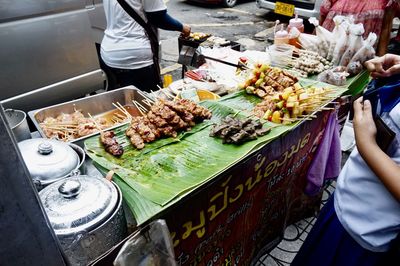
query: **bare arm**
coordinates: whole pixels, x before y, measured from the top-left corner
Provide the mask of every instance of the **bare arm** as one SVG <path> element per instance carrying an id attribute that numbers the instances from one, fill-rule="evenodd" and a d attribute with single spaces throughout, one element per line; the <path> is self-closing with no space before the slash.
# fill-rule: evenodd
<path id="1" fill-rule="evenodd" d="M 379 37 L 379 41 L 377 51 L 377 55 L 381 56 L 385 54 L 386 53 L 388 44 L 389 44 L 391 31 L 392 27 L 395 10 L 393 7 L 386 7 L 385 10 L 382 24 L 382 28 L 381 33 Z"/>
<path id="2" fill-rule="evenodd" d="M 362 98 L 360 98 L 354 102 L 354 118 L 353 122 L 357 147 L 361 156 L 370 168 L 381 181 L 392 195 L 400 202 L 400 166 L 395 163 L 390 157 L 383 152 L 377 144 L 375 139 L 376 137 L 376 127 L 373 120 L 370 102 L 367 100 L 362 103 Z"/>

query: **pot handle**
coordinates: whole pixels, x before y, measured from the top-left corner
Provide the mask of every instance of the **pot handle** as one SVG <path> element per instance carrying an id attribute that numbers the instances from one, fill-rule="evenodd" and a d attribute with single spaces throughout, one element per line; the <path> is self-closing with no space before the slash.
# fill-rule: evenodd
<path id="1" fill-rule="evenodd" d="M 59 193 L 65 198 L 70 198 L 78 196 L 81 190 L 81 183 L 77 180 L 72 180 L 68 179 L 60 185 L 58 189 Z"/>
<path id="2" fill-rule="evenodd" d="M 32 179 L 34 184 L 37 190 L 40 191 L 42 189 L 43 189 L 44 186 L 41 181 L 40 178 L 36 177 L 35 177 L 33 178 Z"/>
<path id="3" fill-rule="evenodd" d="M 76 169 L 72 171 L 68 174 L 67 178 L 68 177 L 77 177 L 81 175 L 79 174 L 81 174 L 79 169 Z"/>

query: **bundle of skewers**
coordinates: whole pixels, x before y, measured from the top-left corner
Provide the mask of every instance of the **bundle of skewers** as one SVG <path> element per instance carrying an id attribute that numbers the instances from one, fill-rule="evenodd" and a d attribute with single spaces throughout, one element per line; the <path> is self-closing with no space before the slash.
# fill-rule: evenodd
<path id="1" fill-rule="evenodd" d="M 277 91 L 282 91 L 286 88 L 295 84 L 299 80 L 295 76 L 291 74 L 287 71 L 280 68 L 274 67 L 264 64 L 256 65 L 252 73 L 252 76 L 247 79 L 243 84 L 239 84 L 239 89 L 245 89 L 248 94 L 254 94 L 262 98 L 275 93 Z"/>
<path id="2" fill-rule="evenodd" d="M 313 75 L 321 73 L 324 71 L 333 67 L 333 63 L 331 62 L 314 51 L 303 49 L 296 49 L 290 54 L 286 53 L 282 53 L 277 56 L 279 60 L 273 64 L 275 67 L 286 68 L 291 68 L 291 71 L 298 73 L 295 75 L 302 77 L 308 77 L 309 75 Z M 279 48 L 276 50 L 279 52 Z"/>
<path id="3" fill-rule="evenodd" d="M 179 131 L 189 131 L 196 124 L 206 119 L 210 119 L 212 115 L 209 110 L 188 99 L 177 99 L 173 95 L 169 95 L 170 99 L 164 99 L 157 96 L 153 93 L 153 98 L 147 97 L 146 101 L 142 101 L 143 105 L 134 100 L 133 102 L 140 112 L 142 116 L 134 117 L 133 118 L 130 125 L 126 132 L 132 144 L 138 149 L 142 149 L 145 147 L 145 143 L 151 142 L 163 137 L 177 137 Z M 163 93 L 169 94 L 162 89 Z"/>
<path id="4" fill-rule="evenodd" d="M 67 142 L 92 134 L 115 125 L 124 123 L 128 121 L 132 118 L 128 111 L 119 103 L 113 104 L 120 112 L 114 112 L 111 121 L 108 120 L 103 117 L 98 117 L 94 118 L 86 117 L 84 115 L 80 110 L 76 110 L 72 113 L 62 113 L 56 117 L 46 117 L 40 124 L 41 129 L 47 138 L 52 138 Z"/>
<path id="5" fill-rule="evenodd" d="M 266 97 L 261 103 L 257 104 L 253 111 L 254 115 L 260 118 L 279 124 L 290 124 L 297 121 L 305 120 L 309 120 L 316 117 L 312 114 L 318 110 L 327 110 L 333 108 L 323 107 L 337 97 L 335 96 L 331 88 L 315 88 L 317 87 L 302 88 L 297 82 L 295 85 L 287 88 L 282 92 Z"/>
<path id="6" fill-rule="evenodd" d="M 40 123 L 42 130 L 47 138 L 53 138 L 64 141 L 70 141 L 78 138 L 84 136 L 97 132 L 97 129 L 92 119 L 85 117 L 81 111 L 75 109 L 75 112 L 71 114 L 62 113 L 56 117 L 46 117 L 42 123 Z M 98 124 L 100 128 L 106 128 L 110 126 L 105 119 L 100 118 L 96 118 Z"/>
<path id="7" fill-rule="evenodd" d="M 291 57 L 291 64 L 290 64 L 293 68 L 293 70 L 299 73 L 301 77 L 306 77 L 310 75 L 318 74 L 324 71 L 333 67 L 333 63 L 329 61 L 321 56 L 317 52 L 301 49 L 297 50 L 298 57 Z"/>
<path id="8" fill-rule="evenodd" d="M 272 128 L 263 128 L 263 124 L 259 120 L 255 120 L 250 118 L 242 119 L 237 118 L 233 116 L 228 116 L 222 119 L 220 124 L 217 124 L 212 127 L 209 136 L 212 137 L 217 137 L 222 139 L 222 143 L 228 143 L 239 144 L 251 140 L 253 140 L 270 132 Z"/>

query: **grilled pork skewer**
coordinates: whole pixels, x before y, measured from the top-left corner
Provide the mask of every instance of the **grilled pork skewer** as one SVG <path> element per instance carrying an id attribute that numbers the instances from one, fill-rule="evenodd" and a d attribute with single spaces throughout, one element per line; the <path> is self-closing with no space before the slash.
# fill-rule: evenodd
<path id="1" fill-rule="evenodd" d="M 100 141 L 104 147 L 106 151 L 107 152 L 114 156 L 119 157 L 123 154 L 124 151 L 122 146 L 118 143 L 115 137 L 115 133 L 112 131 L 108 131 L 104 132 L 93 117 L 92 117 L 90 113 L 88 113 L 89 117 L 90 117 L 97 128 L 100 132 Z"/>
<path id="2" fill-rule="evenodd" d="M 116 139 L 115 134 L 113 131 L 107 131 L 103 132 L 103 130 L 100 134 L 100 140 L 106 151 L 114 156 L 119 157 L 123 154 L 124 151 L 122 146 L 120 145 Z"/>

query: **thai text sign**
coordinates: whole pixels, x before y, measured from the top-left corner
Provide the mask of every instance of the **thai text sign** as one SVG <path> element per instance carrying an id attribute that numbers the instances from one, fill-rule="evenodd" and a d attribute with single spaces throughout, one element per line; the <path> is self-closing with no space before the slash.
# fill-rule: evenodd
<path id="1" fill-rule="evenodd" d="M 312 162 L 314 153 L 324 131 L 329 112 L 318 113 L 318 118 L 304 122 L 290 132 L 266 145 L 206 184 L 182 200 L 170 211 L 162 216 L 167 222 L 173 242 L 178 265 L 248 265 L 261 249 L 272 244 L 283 235 L 286 226 L 300 219 L 311 215 L 319 207 L 320 195 L 310 197 L 304 194 L 303 190 L 306 184 L 306 173 Z"/>

